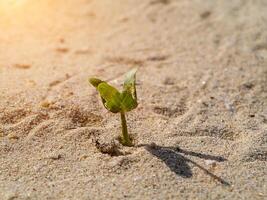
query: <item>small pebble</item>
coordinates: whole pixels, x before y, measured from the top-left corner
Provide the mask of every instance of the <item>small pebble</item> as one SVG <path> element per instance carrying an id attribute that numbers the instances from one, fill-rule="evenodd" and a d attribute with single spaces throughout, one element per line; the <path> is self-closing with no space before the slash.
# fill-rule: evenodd
<path id="1" fill-rule="evenodd" d="M 204 19 L 208 18 L 211 14 L 211 12 L 210 11 L 206 11 L 202 13 L 201 12 L 200 16 L 203 20 Z"/>
<path id="2" fill-rule="evenodd" d="M 46 158 L 54 160 L 58 160 L 62 158 L 62 155 L 60 154 L 53 154 L 49 156 Z"/>
<path id="3" fill-rule="evenodd" d="M 205 160 L 205 164 L 209 166 L 214 167 L 216 166 L 216 161 L 212 160 Z"/>
<path id="4" fill-rule="evenodd" d="M 4 135 L 4 134 L 2 130 L 0 128 L 0 138 L 5 136 Z"/>
<path id="5" fill-rule="evenodd" d="M 65 53 L 69 52 L 69 49 L 67 48 L 60 47 L 62 48 L 56 48 L 56 51 L 61 53 Z"/>
<path id="6" fill-rule="evenodd" d="M 12 133 L 8 135 L 8 139 L 12 139 L 17 140 L 20 138 L 14 133 Z"/>
<path id="7" fill-rule="evenodd" d="M 50 107 L 52 103 L 48 101 L 45 101 L 41 102 L 40 106 L 44 108 L 49 108 Z"/>
<path id="8" fill-rule="evenodd" d="M 31 65 L 27 64 L 15 64 L 14 67 L 20 69 L 27 69 L 31 68 Z"/>
<path id="9" fill-rule="evenodd" d="M 163 84 L 168 85 L 174 85 L 175 83 L 174 79 L 170 77 L 166 77 L 164 81 L 163 80 Z"/>
<path id="10" fill-rule="evenodd" d="M 86 160 L 84 159 L 88 158 L 88 155 L 82 155 L 79 159 L 79 161 Z"/>

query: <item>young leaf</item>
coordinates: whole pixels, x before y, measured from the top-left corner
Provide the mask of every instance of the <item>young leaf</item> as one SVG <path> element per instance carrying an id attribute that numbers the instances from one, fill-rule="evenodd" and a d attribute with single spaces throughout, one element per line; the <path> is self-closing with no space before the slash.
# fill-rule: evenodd
<path id="1" fill-rule="evenodd" d="M 121 95 L 121 108 L 124 112 L 128 112 L 136 108 L 138 104 L 137 103 L 137 102 L 128 91 L 123 91 L 123 93 Z"/>
<path id="2" fill-rule="evenodd" d="M 95 88 L 97 88 L 99 84 L 103 82 L 102 80 L 95 78 L 90 78 L 89 81 Z"/>
<path id="3" fill-rule="evenodd" d="M 137 104 L 137 98 L 135 82 L 136 82 L 136 76 L 137 68 L 135 68 L 133 69 L 126 74 L 124 83 L 123 88 L 124 93 L 125 91 L 129 92 L 132 96 L 133 98 L 136 102 Z"/>
<path id="4" fill-rule="evenodd" d="M 102 101 L 105 107 L 110 111 L 114 113 L 117 113 L 121 111 L 121 95 L 116 88 L 113 87 L 105 82 L 101 82 L 97 87 L 97 91 L 98 90 L 102 99 Z"/>

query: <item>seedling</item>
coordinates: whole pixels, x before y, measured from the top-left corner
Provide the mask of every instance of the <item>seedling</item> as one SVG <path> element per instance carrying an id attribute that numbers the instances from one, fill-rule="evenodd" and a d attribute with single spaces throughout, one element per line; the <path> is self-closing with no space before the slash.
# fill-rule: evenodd
<path id="1" fill-rule="evenodd" d="M 135 82 L 137 69 L 133 69 L 127 73 L 125 79 L 122 92 L 119 92 L 117 89 L 110 85 L 106 82 L 96 78 L 90 78 L 89 81 L 97 90 L 99 93 L 103 104 L 106 109 L 113 113 L 120 113 L 121 119 L 122 132 L 122 136 L 120 138 L 121 143 L 126 146 L 133 146 L 132 140 L 129 136 L 127 128 L 126 115 L 125 117 L 126 112 L 128 112 L 134 109 L 138 106 L 137 100 L 136 87 L 136 80 Z"/>

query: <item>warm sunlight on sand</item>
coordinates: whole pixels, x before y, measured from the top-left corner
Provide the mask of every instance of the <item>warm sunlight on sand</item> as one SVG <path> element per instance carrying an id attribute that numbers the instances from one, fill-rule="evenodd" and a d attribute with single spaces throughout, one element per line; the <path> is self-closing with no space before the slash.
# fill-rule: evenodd
<path id="1" fill-rule="evenodd" d="M 0 17 L 2 18 L 6 16 L 14 16 L 14 14 L 21 12 L 22 12 L 25 7 L 27 7 L 28 3 L 26 3 L 30 1 L 31 0 L 0 0 Z"/>
<path id="2" fill-rule="evenodd" d="M 55 7 L 54 2 L 49 0 L 37 0 L 39 1 L 33 0 L 0 0 L 0 28 L 5 27 L 6 30 L 10 28 L 14 29 L 14 31 L 22 31 L 22 29 L 36 29 L 36 26 L 45 26 L 46 23 L 53 24 L 54 20 L 49 20 L 53 16 L 53 12 L 61 6 L 57 4 Z"/>
<path id="3" fill-rule="evenodd" d="M 0 5 L 1 9 L 8 9 L 14 7 L 20 6 L 24 4 L 27 0 L 0 0 Z"/>

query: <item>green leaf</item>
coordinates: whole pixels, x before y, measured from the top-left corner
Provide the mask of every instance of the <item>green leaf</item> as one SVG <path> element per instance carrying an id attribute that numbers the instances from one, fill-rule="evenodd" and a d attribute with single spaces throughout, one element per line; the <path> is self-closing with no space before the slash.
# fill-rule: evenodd
<path id="1" fill-rule="evenodd" d="M 95 78 L 90 78 L 89 81 L 95 88 L 97 88 L 99 84 L 103 82 L 102 80 Z"/>
<path id="2" fill-rule="evenodd" d="M 132 94 L 127 91 L 123 91 L 123 93 L 121 95 L 121 108 L 124 112 L 128 112 L 134 109 L 138 106 L 137 101 L 133 98 Z"/>
<path id="3" fill-rule="evenodd" d="M 126 74 L 124 83 L 123 88 L 123 92 L 127 91 L 127 92 L 131 94 L 133 98 L 136 102 L 137 103 L 136 85 L 136 76 L 137 68 L 135 68 L 133 69 Z"/>
<path id="4" fill-rule="evenodd" d="M 105 108 L 114 113 L 117 113 L 121 111 L 121 95 L 119 91 L 115 88 L 105 82 L 101 82 L 97 87 L 97 89 L 99 92 L 102 99 L 103 105 L 104 103 Z"/>
<path id="5" fill-rule="evenodd" d="M 137 100 L 136 89 L 136 79 L 135 81 L 137 69 L 135 68 L 128 72 L 126 75 L 123 87 L 123 91 L 121 94 L 118 90 L 107 83 L 106 82 L 96 78 L 90 78 L 89 81 L 98 91 L 100 94 L 102 101 L 102 102 L 106 109 L 114 113 L 117 113 L 122 111 L 124 112 L 128 112 L 134 109 L 138 106 Z"/>

